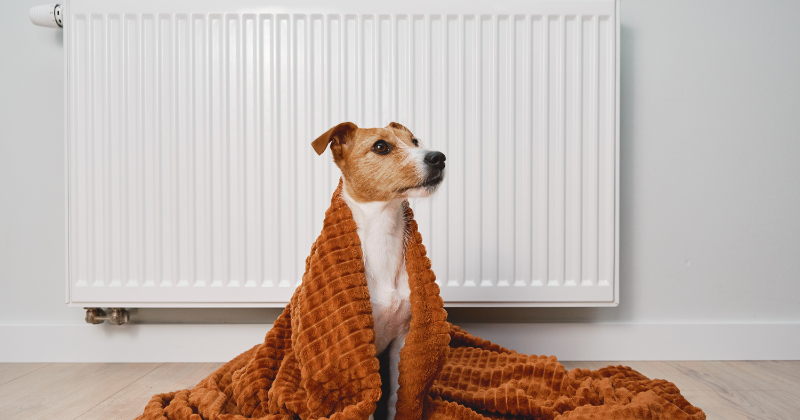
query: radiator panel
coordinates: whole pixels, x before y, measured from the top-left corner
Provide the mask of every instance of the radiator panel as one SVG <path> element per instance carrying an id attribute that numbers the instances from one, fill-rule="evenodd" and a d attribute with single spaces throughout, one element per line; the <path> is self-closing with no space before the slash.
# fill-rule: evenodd
<path id="1" fill-rule="evenodd" d="M 434 199 L 411 202 L 447 305 L 614 305 L 617 297 L 618 129 L 618 6 L 612 1 L 501 1 L 481 6 L 416 2 L 382 6 L 354 1 L 337 7 L 306 1 L 285 8 L 248 0 L 236 0 L 223 5 L 145 1 L 70 0 L 65 10 L 68 245 L 68 302 L 75 305 L 164 306 L 283 306 L 302 277 L 304 261 L 318 232 L 340 174 L 328 155 L 316 156 L 309 142 L 332 126 L 346 120 L 368 128 L 398 121 L 409 127 L 429 147 L 447 153 L 446 181 Z"/>

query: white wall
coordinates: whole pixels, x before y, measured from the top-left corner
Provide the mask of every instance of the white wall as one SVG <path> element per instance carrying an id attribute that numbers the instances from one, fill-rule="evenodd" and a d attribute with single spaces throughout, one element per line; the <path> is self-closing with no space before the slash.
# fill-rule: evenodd
<path id="1" fill-rule="evenodd" d="M 473 326 L 489 338 L 532 346 L 519 351 L 561 354 L 568 347 L 544 346 L 514 338 L 510 334 L 549 333 L 556 322 L 581 323 L 562 327 L 567 337 L 557 341 L 579 341 L 588 332 L 609 331 L 610 326 L 593 323 L 644 324 L 613 330 L 617 340 L 641 341 L 642 337 L 674 334 L 657 349 L 643 345 L 639 353 L 614 352 L 614 345 L 601 352 L 567 353 L 572 358 L 711 358 L 800 358 L 800 312 L 800 44 L 800 1 L 623 0 L 622 9 L 620 307 L 614 308 L 451 309 L 451 320 L 463 323 L 551 323 L 544 325 Z M 123 330 L 82 325 L 83 310 L 64 305 L 64 195 L 62 51 L 60 31 L 32 26 L 27 17 L 28 9 L 42 0 L 0 2 L 0 261 L 0 332 L 18 338 L 64 329 L 81 332 L 61 338 L 64 349 L 80 354 L 77 336 L 84 344 L 103 345 L 111 339 L 127 339 Z M 150 310 L 135 312 L 139 333 L 151 323 L 272 323 L 278 310 Z M 677 324 L 696 324 L 691 335 L 699 350 L 664 351 L 683 331 Z M 741 354 L 724 350 L 760 331 L 759 346 Z M 0 360 L 24 360 L 24 346 L 11 352 L 0 343 Z M 245 330 L 257 340 L 266 328 L 255 326 Z M 202 357 L 224 360 L 232 349 Z M 700 351 L 717 345 L 719 353 Z M 593 343 L 603 340 L 602 334 L 593 334 Z M 778 347 L 782 352 L 758 351 Z M 57 360 L 44 354 L 38 360 Z M 711 339 L 709 331 L 723 331 Z"/>

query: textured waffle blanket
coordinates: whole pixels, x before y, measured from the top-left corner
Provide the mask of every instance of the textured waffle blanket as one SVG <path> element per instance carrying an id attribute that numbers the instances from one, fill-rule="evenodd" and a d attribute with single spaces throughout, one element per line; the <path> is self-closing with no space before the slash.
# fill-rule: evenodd
<path id="1" fill-rule="evenodd" d="M 381 380 L 374 342 L 373 321 L 359 238 L 350 210 L 341 197 L 341 183 L 326 214 L 323 230 L 312 247 L 302 282 L 262 343 L 236 357 L 189 390 L 154 395 L 139 419 L 201 420 L 276 419 L 367 419 L 375 410 L 381 395 Z M 593 371 L 577 369 L 568 372 L 554 357 L 523 355 L 473 336 L 448 322 L 442 299 L 411 210 L 407 209 L 408 229 L 406 264 L 409 277 L 412 322 L 401 356 L 396 419 L 477 419 L 705 419 L 705 414 L 682 397 L 675 385 L 663 380 L 652 380 L 627 367 L 609 367 Z"/>

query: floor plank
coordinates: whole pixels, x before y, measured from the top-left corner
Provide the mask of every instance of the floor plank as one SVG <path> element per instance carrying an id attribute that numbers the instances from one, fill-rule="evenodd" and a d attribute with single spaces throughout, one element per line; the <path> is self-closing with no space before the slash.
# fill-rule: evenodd
<path id="1" fill-rule="evenodd" d="M 659 379 L 663 379 L 674 383 L 681 391 L 686 390 L 712 391 L 715 390 L 714 384 L 709 382 L 709 376 L 704 372 L 695 372 L 688 370 L 677 364 L 678 362 L 654 361 L 646 363 L 655 372 L 659 373 L 654 375 Z M 710 363 L 717 363 L 715 362 L 707 362 Z"/>
<path id="2" fill-rule="evenodd" d="M 733 406 L 714 391 L 692 390 L 681 390 L 681 394 L 693 405 L 702 409 L 706 415 L 708 420 L 754 420 L 749 414 Z"/>
<path id="3" fill-rule="evenodd" d="M 720 366 L 725 370 L 726 374 L 734 380 L 742 384 L 736 389 L 749 389 L 771 391 L 782 391 L 789 387 L 796 385 L 796 382 L 785 380 L 774 372 L 768 369 L 760 369 L 755 365 L 748 362 L 736 361 L 727 361 L 725 362 L 720 362 Z"/>
<path id="4" fill-rule="evenodd" d="M 5 419 L 60 419 L 67 420 L 132 419 L 140 413 L 152 395 L 191 387 L 222 364 L 0 364 L 0 411 Z M 653 379 L 665 379 L 675 383 L 690 402 L 705 411 L 709 419 L 737 420 L 744 419 L 788 420 L 798 418 L 800 405 L 800 361 L 716 362 L 640 362 L 605 362 L 567 361 L 563 363 L 568 370 L 578 368 L 595 370 L 610 365 L 627 365 Z"/>
<path id="5" fill-rule="evenodd" d="M 174 364 L 164 364 L 151 371 L 79 417 L 78 420 L 132 419 L 141 414 L 145 406 L 152 396 L 156 394 L 185 389 L 189 389 L 222 365 L 221 363 L 178 363 Z"/>
<path id="6" fill-rule="evenodd" d="M 650 362 L 644 361 L 636 361 L 632 362 L 619 362 L 614 365 L 627 365 L 641 373 L 651 379 L 660 379 L 669 380 L 659 369 Z"/>
<path id="7" fill-rule="evenodd" d="M 672 365 L 686 374 L 694 377 L 703 382 L 711 389 L 717 391 L 775 391 L 780 390 L 773 381 L 761 374 L 751 375 L 734 368 L 735 366 L 727 362 L 695 362 L 671 362 Z"/>
<path id="8" fill-rule="evenodd" d="M 766 420 L 792 420 L 797 418 L 797 413 L 800 408 L 796 396 L 790 393 L 781 391 L 768 391 L 724 390 L 722 391 L 687 391 L 682 393 L 690 403 L 702 409 L 706 413 L 708 420 L 722 419 L 727 420 L 751 419 Z"/>
<path id="9" fill-rule="evenodd" d="M 796 419 L 800 410 L 800 399 L 797 393 L 786 391 L 781 391 L 772 393 L 772 402 L 774 402 L 774 408 L 778 409 L 787 414 L 791 414 L 791 418 Z M 784 418 L 789 418 L 789 415 Z"/>
<path id="10" fill-rule="evenodd" d="M 0 385 L 10 382 L 30 373 L 47 366 L 47 363 L 0 363 Z"/>
<path id="11" fill-rule="evenodd" d="M 160 364 L 50 364 L 15 380 L 0 386 L 0 412 L 5 420 L 23 419 L 27 420 L 38 419 L 73 419 L 95 406 L 101 403 L 119 391 L 156 368 Z"/>
<path id="12" fill-rule="evenodd" d="M 784 391 L 792 392 L 796 395 L 800 395 L 800 361 L 756 361 L 752 362 L 726 362 L 731 368 L 739 371 L 746 375 L 767 381 L 776 389 Z"/>

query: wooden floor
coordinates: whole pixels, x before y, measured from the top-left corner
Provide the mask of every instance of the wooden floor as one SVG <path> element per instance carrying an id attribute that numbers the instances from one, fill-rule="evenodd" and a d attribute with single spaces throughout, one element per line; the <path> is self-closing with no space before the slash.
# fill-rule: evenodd
<path id="1" fill-rule="evenodd" d="M 154 394 L 191 387 L 221 364 L 0 364 L 0 417 L 5 420 L 19 419 L 98 420 L 131 419 L 140 414 L 149 398 Z M 577 367 L 595 369 L 612 364 L 628 365 L 652 378 L 666 379 L 676 384 L 688 400 L 705 411 L 709 419 L 737 420 L 742 419 L 800 419 L 800 361 L 761 361 L 757 362 L 563 362 L 569 370 Z"/>

